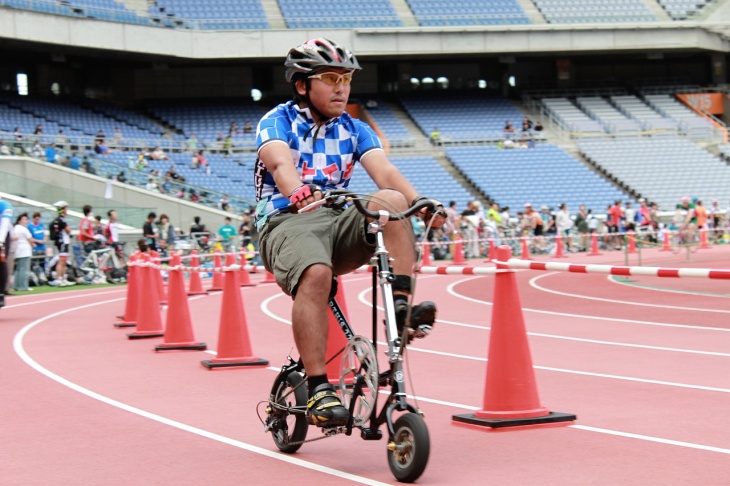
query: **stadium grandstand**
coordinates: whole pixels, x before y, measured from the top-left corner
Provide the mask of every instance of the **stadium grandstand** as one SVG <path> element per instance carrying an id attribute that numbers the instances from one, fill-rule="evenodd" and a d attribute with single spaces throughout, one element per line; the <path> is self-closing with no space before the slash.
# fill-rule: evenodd
<path id="1" fill-rule="evenodd" d="M 262 115 L 291 96 L 291 87 L 284 82 L 281 61 L 288 48 L 312 35 L 337 38 L 356 52 L 364 68 L 353 81 L 349 111 L 374 126 L 392 159 L 421 191 L 465 207 L 469 199 L 518 208 L 527 202 L 554 207 L 565 201 L 573 209 L 583 203 L 602 214 L 609 201 L 645 198 L 669 210 L 682 195 L 730 200 L 726 119 L 728 115 L 727 57 L 730 46 L 725 25 L 730 18 L 730 0 L 631 0 L 485 0 L 454 3 L 440 0 L 314 1 L 268 0 L 154 0 L 1 0 L 3 64 L 0 68 L 0 138 L 13 154 L 45 159 L 47 146 L 55 143 L 58 165 L 66 166 L 74 153 L 87 171 L 76 177 L 98 176 L 154 193 L 159 198 L 195 199 L 201 208 L 220 209 L 220 200 L 231 200 L 228 207 L 238 212 L 254 205 L 255 126 Z M 695 164 L 703 164 L 702 177 L 684 177 Z M 352 182 L 360 192 L 373 189 L 367 181 Z M 172 167 L 177 175 L 171 187 L 163 184 Z"/>

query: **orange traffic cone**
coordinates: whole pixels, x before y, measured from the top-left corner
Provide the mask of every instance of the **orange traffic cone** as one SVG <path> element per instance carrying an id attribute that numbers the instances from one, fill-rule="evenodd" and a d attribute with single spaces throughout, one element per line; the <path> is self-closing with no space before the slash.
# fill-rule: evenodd
<path id="1" fill-rule="evenodd" d="M 483 408 L 475 413 L 451 416 L 455 422 L 494 428 L 533 425 L 561 422 L 571 422 L 577 419 L 575 415 L 555 412 L 551 412 L 540 404 L 519 294 L 515 273 L 505 265 L 498 264 L 497 268 L 504 271 L 495 275 L 493 306 Z M 500 246 L 497 250 L 497 260 L 505 262 L 512 258 L 511 249 L 507 246 Z"/>
<path id="2" fill-rule="evenodd" d="M 222 261 L 220 253 L 217 249 L 214 255 L 214 259 L 213 278 L 212 285 L 209 291 L 219 291 L 223 290 L 224 280 L 224 276 L 221 271 L 222 265 Z"/>
<path id="3" fill-rule="evenodd" d="M 708 230 L 706 229 L 701 229 L 700 232 L 700 244 L 699 249 L 711 249 L 713 248 L 709 245 L 708 236 Z"/>
<path id="4" fill-rule="evenodd" d="M 432 265 L 430 255 L 430 247 L 431 243 L 427 241 L 424 241 L 422 245 L 421 266 L 430 266 Z"/>
<path id="5" fill-rule="evenodd" d="M 136 331 L 127 335 L 129 339 L 137 339 L 159 337 L 163 336 L 163 330 L 160 312 L 160 306 L 155 273 L 159 272 L 150 266 L 139 267 L 141 278 L 141 290 L 137 315 L 137 327 Z M 142 258 L 144 263 L 150 263 L 150 256 L 143 253 Z"/>
<path id="6" fill-rule="evenodd" d="M 664 233 L 663 239 L 663 243 L 662 248 L 658 251 L 672 251 L 670 239 L 670 233 L 672 233 L 668 230 L 665 230 Z"/>
<path id="7" fill-rule="evenodd" d="M 521 238 L 522 242 L 520 258 L 524 260 L 528 260 L 530 257 L 528 238 L 527 237 L 523 237 Z"/>
<path id="8" fill-rule="evenodd" d="M 253 356 L 241 294 L 240 285 L 238 281 L 238 271 L 228 269 L 225 273 L 219 329 L 217 357 L 207 360 L 203 360 L 200 364 L 209 369 L 228 367 L 256 367 L 267 366 L 269 361 Z M 226 266 L 235 264 L 235 256 L 228 254 L 226 260 Z"/>
<path id="9" fill-rule="evenodd" d="M 339 383 L 341 372 L 345 371 L 340 369 L 342 360 L 340 354 L 348 343 L 348 341 L 340 325 L 337 313 L 349 322 L 349 317 L 346 302 L 344 289 L 341 278 L 337 278 L 337 290 L 335 298 L 335 309 L 332 308 L 333 303 L 328 311 L 328 338 L 326 351 L 325 355 L 329 361 L 326 367 L 326 372 L 328 379 L 331 383 Z M 354 375 L 348 373 L 344 380 L 348 384 L 354 383 Z"/>
<path id="10" fill-rule="evenodd" d="M 265 280 L 261 283 L 276 283 L 276 279 L 275 279 L 274 275 L 267 270 L 265 273 L 266 273 Z"/>
<path id="11" fill-rule="evenodd" d="M 461 238 L 456 240 L 454 247 L 454 252 L 453 259 L 451 265 L 466 265 L 463 250 L 463 243 Z"/>
<path id="12" fill-rule="evenodd" d="M 556 247 L 555 254 L 551 257 L 554 258 L 565 258 L 563 245 L 562 236 L 558 233 L 555 238 L 555 243 Z"/>
<path id="13" fill-rule="evenodd" d="M 167 297 L 164 282 L 162 275 L 162 269 L 155 269 L 155 275 L 156 283 L 158 291 L 159 301 L 161 305 L 167 305 Z M 151 250 L 150 254 L 152 258 L 152 263 L 159 266 L 161 265 L 160 255 L 157 251 Z"/>
<path id="14" fill-rule="evenodd" d="M 493 237 L 488 238 L 488 247 L 487 258 L 486 263 L 491 263 L 496 257 L 495 242 Z"/>
<path id="15" fill-rule="evenodd" d="M 240 262 L 241 268 L 239 276 L 240 286 L 245 287 L 255 286 L 256 284 L 251 282 L 249 272 L 246 268 L 247 263 L 246 256 L 246 251 L 241 249 L 240 256 Z"/>
<path id="16" fill-rule="evenodd" d="M 155 347 L 155 351 L 170 350 L 205 350 L 207 344 L 195 341 L 184 283 L 183 270 L 173 268 L 181 265 L 180 255 L 173 254 L 171 258 L 168 281 L 169 306 L 168 304 L 163 343 Z"/>
<path id="17" fill-rule="evenodd" d="M 627 253 L 632 254 L 633 254 L 637 253 L 636 242 L 635 232 L 633 230 L 629 230 L 627 236 Z"/>
<path id="18" fill-rule="evenodd" d="M 199 270 L 200 266 L 198 255 L 196 250 L 192 250 L 191 265 L 193 269 L 190 273 L 189 284 L 188 296 L 195 295 L 200 295 L 207 294 L 202 285 L 202 281 Z"/>
<path id="19" fill-rule="evenodd" d="M 120 316 L 121 321 L 113 325 L 118 328 L 133 327 L 137 326 L 137 312 L 139 296 L 139 273 L 142 268 L 134 265 L 138 259 L 138 254 L 132 254 L 129 259 L 129 263 L 127 275 L 127 290 L 125 304 L 125 311 L 123 316 Z"/>
<path id="20" fill-rule="evenodd" d="M 599 256 L 603 254 L 599 252 L 599 248 L 597 236 L 595 232 L 592 232 L 591 239 L 591 249 L 587 256 Z"/>

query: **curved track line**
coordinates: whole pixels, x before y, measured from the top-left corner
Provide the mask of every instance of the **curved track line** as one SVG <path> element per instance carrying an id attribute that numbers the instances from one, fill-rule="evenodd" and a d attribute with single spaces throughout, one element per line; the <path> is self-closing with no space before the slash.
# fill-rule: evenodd
<path id="1" fill-rule="evenodd" d="M 583 295 L 564 292 L 548 289 L 537 284 L 537 280 L 558 274 L 561 272 L 551 272 L 546 274 L 540 275 L 530 279 L 529 284 L 536 289 L 545 292 L 568 297 L 625 305 L 630 305 L 646 307 L 671 309 L 680 310 L 686 310 L 700 312 L 723 313 L 730 314 L 730 311 L 717 309 L 700 308 L 692 307 L 676 306 L 661 304 L 654 304 L 628 301 L 624 300 L 610 299 Z"/>
<path id="2" fill-rule="evenodd" d="M 37 325 L 57 316 L 95 306 L 124 300 L 124 298 L 118 298 L 76 307 L 53 313 L 32 322 L 23 327 L 14 337 L 13 344 L 16 354 L 29 366 L 45 376 L 75 391 L 104 403 L 157 422 L 191 433 L 273 459 L 340 478 L 363 484 L 383 486 L 388 484 L 358 476 L 275 452 L 214 433 L 155 414 L 107 397 L 83 387 L 52 372 L 35 361 L 24 349 L 23 340 L 27 333 Z"/>
<path id="3" fill-rule="evenodd" d="M 612 283 L 639 289 L 667 293 L 674 293 L 686 295 L 692 295 L 708 297 L 715 297 L 726 298 L 730 297 L 730 294 L 720 294 L 701 292 L 687 291 L 663 288 L 639 284 L 635 282 L 631 282 L 621 279 L 622 277 L 614 275 L 609 275 L 608 280 Z"/>
<path id="4" fill-rule="evenodd" d="M 75 295 L 43 300 L 35 300 L 31 302 L 20 303 L 20 304 L 7 305 L 2 308 L 9 309 L 31 305 L 35 305 L 43 303 L 54 302 L 63 300 L 67 300 L 85 297 L 101 295 L 106 295 L 116 293 L 123 291 L 123 289 L 113 290 L 115 291 L 94 292 L 90 292 L 86 294 Z M 39 296 L 44 294 L 38 294 L 31 296 L 21 296 L 24 297 L 34 297 Z"/>
<path id="5" fill-rule="evenodd" d="M 623 323 L 664 327 L 695 330 L 704 330 L 724 332 L 730 332 L 730 328 L 723 328 L 666 323 L 661 323 L 653 321 L 646 321 L 627 319 L 608 317 L 568 313 L 527 308 L 523 307 L 523 311 L 556 316 L 577 318 L 589 320 L 602 320 Z M 492 302 L 476 299 L 455 292 L 453 288 L 457 283 L 461 283 L 467 280 L 475 279 L 481 277 L 475 277 L 451 284 L 446 288 L 449 294 L 461 299 L 489 306 L 493 305 Z"/>

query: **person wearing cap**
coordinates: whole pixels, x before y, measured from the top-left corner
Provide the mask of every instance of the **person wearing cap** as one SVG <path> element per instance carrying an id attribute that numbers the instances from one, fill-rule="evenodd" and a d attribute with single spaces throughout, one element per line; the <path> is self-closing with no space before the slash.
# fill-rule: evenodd
<path id="1" fill-rule="evenodd" d="M 285 62 L 285 79 L 292 86 L 293 100 L 279 105 L 264 115 L 257 127 L 257 157 L 254 176 L 257 204 L 255 223 L 260 232 L 260 254 L 265 268 L 272 273 L 281 289 L 293 298 L 292 325 L 295 342 L 308 374 L 309 401 L 307 412 L 308 420 L 318 426 L 339 426 L 347 423 L 349 415 L 326 376 L 325 356 L 328 324 L 327 312 L 330 293 L 334 293 L 333 277 L 351 272 L 370 260 L 375 247 L 373 239 L 366 231 L 367 219 L 353 206 L 344 209 L 322 208 L 309 212 L 297 213 L 300 209 L 322 198 L 324 191 L 347 188 L 356 164 L 360 163 L 380 189 L 372 195 L 367 205 L 370 210 L 402 211 L 424 198 L 388 159 L 377 136 L 369 126 L 345 113 L 353 75 L 362 68 L 353 53 L 330 39 L 317 38 L 290 49 Z M 393 284 L 397 323 L 400 328 L 434 324 L 436 305 L 428 301 L 413 307 L 410 321 L 406 324 L 415 254 L 410 223 L 406 221 L 385 226 L 383 236 L 393 262 L 395 277 Z M 443 225 L 443 216 L 434 216 L 433 228 Z"/>
<path id="2" fill-rule="evenodd" d="M 70 242 L 71 228 L 66 219 L 68 207 L 68 203 L 62 200 L 54 203 L 54 207 L 56 208 L 58 215 L 51 223 L 49 229 L 50 234 L 58 253 L 57 254 L 58 260 L 56 266 L 56 277 L 55 281 L 49 283 L 49 285 L 60 286 L 71 286 L 76 284 L 72 281 L 68 281 L 67 276 L 67 261 Z"/>

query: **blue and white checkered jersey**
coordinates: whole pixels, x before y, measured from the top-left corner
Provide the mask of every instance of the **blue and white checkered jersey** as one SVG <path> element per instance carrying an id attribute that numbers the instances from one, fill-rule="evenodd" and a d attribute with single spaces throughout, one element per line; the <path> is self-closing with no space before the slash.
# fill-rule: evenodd
<path id="1" fill-rule="evenodd" d="M 265 144 L 283 142 L 288 145 L 292 155 L 292 162 L 297 168 L 301 181 L 305 184 L 316 184 L 324 190 L 341 189 L 347 188 L 356 163 L 370 150 L 382 150 L 382 145 L 376 134 L 367 124 L 344 113 L 339 117 L 331 120 L 325 125 L 318 128 L 313 119 L 308 108 L 300 108 L 292 101 L 279 105 L 264 116 L 259 123 L 257 129 L 257 143 L 259 152 Z M 277 209 L 285 208 L 290 203 L 286 195 L 280 193 L 271 174 L 267 170 L 262 161 L 258 157 L 255 168 L 255 179 L 256 195 L 258 203 L 256 213 L 257 220 Z"/>

